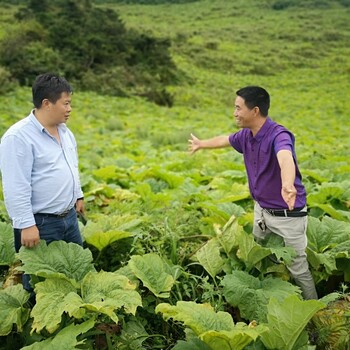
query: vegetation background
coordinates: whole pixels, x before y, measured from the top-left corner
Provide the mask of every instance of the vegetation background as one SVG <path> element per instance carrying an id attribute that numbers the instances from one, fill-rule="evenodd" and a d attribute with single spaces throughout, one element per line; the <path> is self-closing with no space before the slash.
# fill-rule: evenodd
<path id="1" fill-rule="evenodd" d="M 128 49 L 114 59 L 123 57 L 116 63 L 72 70 L 68 75 L 69 55 L 61 60 L 71 42 L 88 48 L 84 24 L 62 31 L 55 42 L 47 42 L 48 32 L 41 33 L 38 41 L 31 41 L 42 30 L 31 23 L 24 25 L 15 14 L 29 3 L 43 9 L 39 1 L 0 1 L 0 99 L 1 135 L 14 122 L 26 116 L 32 107 L 29 87 L 33 74 L 57 67 L 74 82 L 73 110 L 69 123 L 78 141 L 81 173 L 86 200 L 88 225 L 82 228 L 88 237 L 90 224 L 97 230 L 107 231 L 107 217 L 111 219 L 110 225 L 122 227 L 117 217 L 132 224 L 125 228 L 133 236 L 99 250 L 94 244 L 87 244 L 93 252 L 96 268 L 111 272 L 125 265 L 132 255 L 153 252 L 194 275 L 182 283 L 179 300 L 187 299 L 202 302 L 218 302 L 220 293 L 209 276 L 191 260 L 203 243 L 215 235 L 215 225 L 223 226 L 234 214 L 247 233 L 251 231 L 252 202 L 249 196 L 242 157 L 229 149 L 187 155 L 187 141 L 191 132 L 200 138 L 235 132 L 237 128 L 232 117 L 235 90 L 247 85 L 262 85 L 271 95 L 270 117 L 295 132 L 299 164 L 307 188 L 310 216 L 321 221 L 326 216 L 345 224 L 350 222 L 350 166 L 349 162 L 350 102 L 350 0 L 274 0 L 122 1 L 60 1 L 55 4 L 75 5 L 83 11 L 90 5 L 102 17 L 112 9 L 118 14 L 108 17 L 127 33 Z M 313 271 L 321 296 L 341 289 L 340 283 L 349 282 L 350 278 L 341 273 L 326 273 L 322 267 Z M 25 60 L 14 68 L 12 64 L 25 47 L 32 55 L 29 78 L 15 76 L 15 68 L 24 67 Z M 14 33 L 27 33 L 30 44 L 7 45 Z M 0 212 L 2 222 L 9 222 L 3 202 Z M 152 60 L 148 60 L 151 51 L 145 49 L 145 42 L 152 42 Z M 70 27 L 59 15 L 56 25 Z M 161 321 L 153 314 L 153 332 Z M 179 333 L 168 335 L 168 347 Z M 99 28 L 98 21 L 88 25 Z M 46 52 L 52 60 L 42 59 Z M 61 40 L 66 46 L 54 46 Z M 219 303 L 216 309 L 226 308 Z M 87 58 L 85 50 L 80 58 Z M 141 42 L 138 52 L 135 45 Z M 349 230 L 343 229 L 350 238 Z M 134 64 L 130 57 L 137 58 Z"/>

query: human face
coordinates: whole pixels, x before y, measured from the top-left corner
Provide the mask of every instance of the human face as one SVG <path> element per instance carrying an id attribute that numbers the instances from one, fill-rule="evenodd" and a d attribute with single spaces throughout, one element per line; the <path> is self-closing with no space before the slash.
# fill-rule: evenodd
<path id="1" fill-rule="evenodd" d="M 255 124 L 258 109 L 259 108 L 255 107 L 252 109 L 250 109 L 246 106 L 245 101 L 241 96 L 237 96 L 235 100 L 235 106 L 233 115 L 234 115 L 237 125 L 240 128 L 253 128 Z"/>
<path id="2" fill-rule="evenodd" d="M 55 102 L 57 103 L 49 103 L 50 119 L 52 123 L 53 124 L 57 125 L 62 123 L 66 123 L 69 118 L 72 109 L 71 104 L 71 94 L 66 92 L 62 92 L 61 97 Z"/>

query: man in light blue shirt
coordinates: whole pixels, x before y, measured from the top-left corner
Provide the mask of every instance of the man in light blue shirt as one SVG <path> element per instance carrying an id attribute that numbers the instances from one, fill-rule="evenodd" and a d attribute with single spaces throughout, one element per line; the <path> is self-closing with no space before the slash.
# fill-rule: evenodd
<path id="1" fill-rule="evenodd" d="M 71 112 L 71 100 L 72 90 L 68 82 L 63 78 L 50 74 L 44 74 L 37 77 L 32 87 L 33 101 L 35 109 L 25 118 L 10 127 L 1 139 L 0 152 L 0 164 L 5 204 L 9 215 L 12 220 L 15 233 L 15 247 L 17 252 L 21 245 L 31 248 L 37 245 L 42 238 L 49 243 L 55 240 L 64 240 L 82 245 L 82 240 L 79 229 L 76 212 L 82 213 L 84 209 L 83 196 L 79 179 L 77 149 L 75 138 L 71 131 L 67 128 L 66 124 Z"/>

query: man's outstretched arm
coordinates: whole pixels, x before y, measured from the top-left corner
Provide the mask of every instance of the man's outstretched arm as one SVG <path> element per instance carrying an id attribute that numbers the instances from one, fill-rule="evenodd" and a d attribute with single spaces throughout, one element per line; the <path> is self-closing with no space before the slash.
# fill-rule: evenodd
<path id="1" fill-rule="evenodd" d="M 229 137 L 230 136 L 218 136 L 210 139 L 202 140 L 198 139 L 195 135 L 191 134 L 191 138 L 188 140 L 189 144 L 189 150 L 191 154 L 192 154 L 201 149 L 208 149 L 221 148 L 228 147 L 230 146 Z"/>

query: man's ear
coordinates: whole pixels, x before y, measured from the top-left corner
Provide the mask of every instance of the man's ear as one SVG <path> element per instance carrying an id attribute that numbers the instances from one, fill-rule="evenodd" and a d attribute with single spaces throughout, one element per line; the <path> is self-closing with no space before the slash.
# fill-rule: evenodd
<path id="1" fill-rule="evenodd" d="M 41 108 L 46 109 L 50 109 L 51 105 L 51 102 L 47 99 L 43 99 L 45 100 L 42 100 Z"/>

